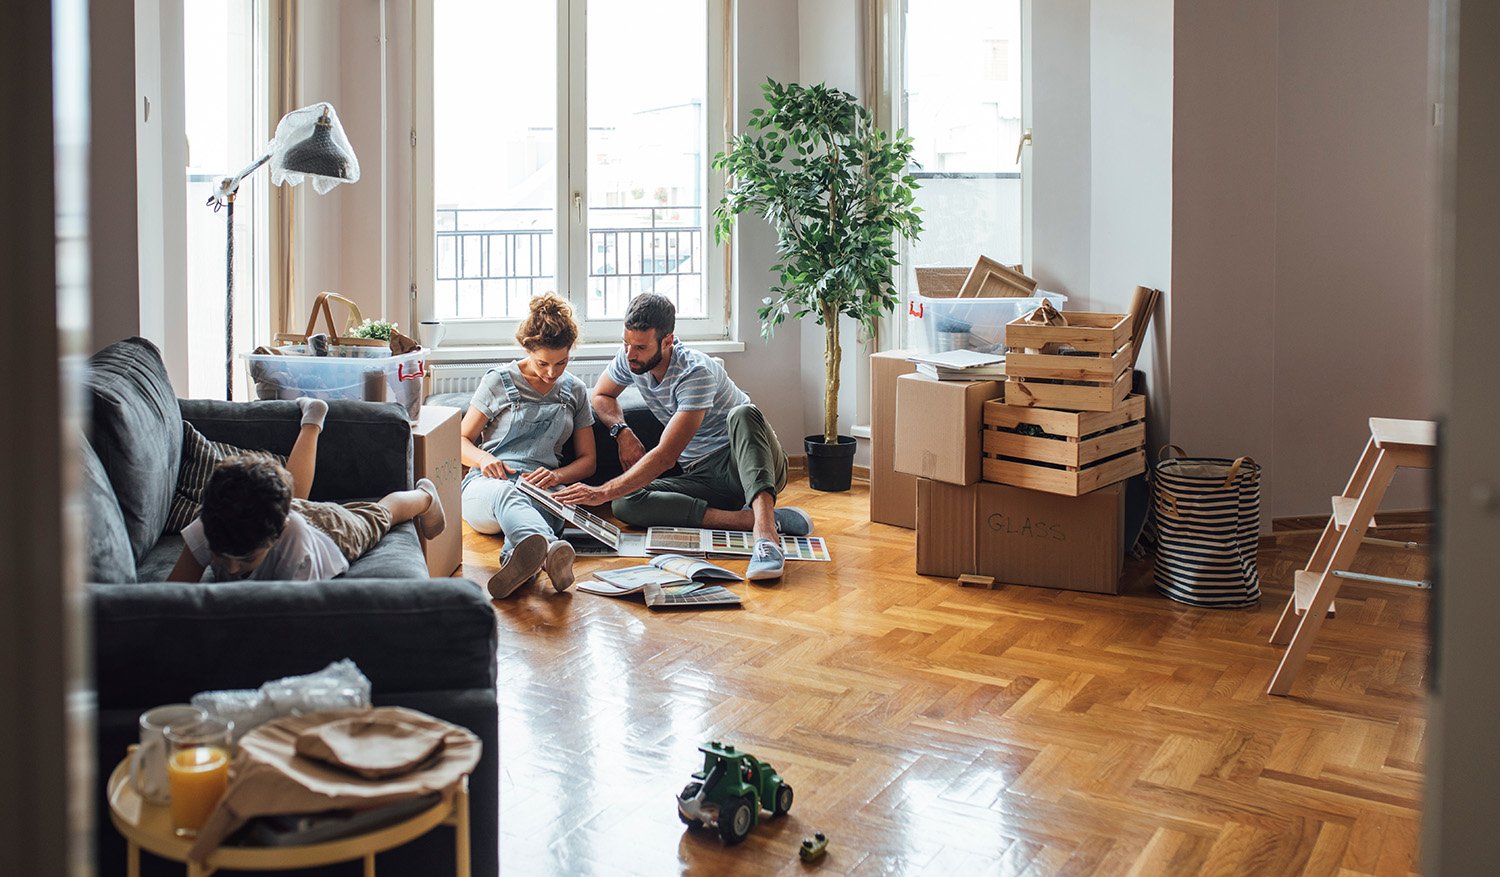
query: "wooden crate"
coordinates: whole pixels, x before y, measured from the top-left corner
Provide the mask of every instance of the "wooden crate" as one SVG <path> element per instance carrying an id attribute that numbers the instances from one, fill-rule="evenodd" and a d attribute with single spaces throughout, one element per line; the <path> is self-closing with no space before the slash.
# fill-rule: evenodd
<path id="1" fill-rule="evenodd" d="M 1005 403 L 1012 406 L 1044 408 L 1072 411 L 1110 412 L 1122 403 L 1131 390 L 1133 353 L 1130 341 L 1131 315 L 1078 312 L 1063 312 L 1070 325 L 1053 327 L 1030 324 L 1018 319 L 1007 324 L 1005 338 L 1007 349 Z M 1062 355 L 1024 352 L 1029 349 L 1042 350 L 1049 345 L 1065 345 L 1074 349 L 1078 355 Z"/>
<path id="2" fill-rule="evenodd" d="M 1145 397 L 1138 394 L 1126 397 L 1121 405 L 1110 412 L 1070 412 L 1012 406 L 996 400 L 984 405 L 981 476 L 986 481 L 1076 497 L 1145 471 Z M 1024 424 L 1037 427 L 1052 437 L 1024 435 L 1016 430 Z"/>

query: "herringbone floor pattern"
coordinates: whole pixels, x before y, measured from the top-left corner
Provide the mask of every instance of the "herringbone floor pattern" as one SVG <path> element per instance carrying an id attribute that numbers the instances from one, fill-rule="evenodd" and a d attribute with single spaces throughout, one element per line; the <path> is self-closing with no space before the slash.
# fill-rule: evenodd
<path id="1" fill-rule="evenodd" d="M 783 583 L 769 589 L 738 583 L 743 610 L 652 614 L 641 603 L 530 587 L 498 604 L 502 871 L 519 875 L 824 874 L 1404 874 L 1417 869 L 1427 652 L 1426 593 L 1349 583 L 1290 699 L 1264 694 L 1280 652 L 1267 643 L 1294 569 L 1304 562 L 1317 534 L 1293 534 L 1262 551 L 1263 604 L 1252 611 L 1210 611 L 1178 605 L 1154 594 L 1148 564 L 1129 563 L 1127 594 L 1117 597 L 1018 587 L 984 592 L 913 574 L 913 532 L 868 522 L 867 492 L 816 494 L 803 481 L 789 488 L 785 502 L 807 507 L 832 545 L 833 564 L 793 563 Z M 722 737 L 770 761 L 796 790 L 790 816 L 764 821 L 741 846 L 725 849 L 714 834 L 687 832 L 676 818 L 673 797 L 700 763 L 697 744 Z M 1389 575 L 1421 577 L 1426 564 L 1409 552 L 1367 546 L 1358 568 Z M 498 540 L 466 531 L 466 575 L 483 583 L 495 568 Z M 798 862 L 797 844 L 816 829 L 831 837 L 828 858 L 812 868 Z M 634 561 L 580 560 L 580 572 Z"/>

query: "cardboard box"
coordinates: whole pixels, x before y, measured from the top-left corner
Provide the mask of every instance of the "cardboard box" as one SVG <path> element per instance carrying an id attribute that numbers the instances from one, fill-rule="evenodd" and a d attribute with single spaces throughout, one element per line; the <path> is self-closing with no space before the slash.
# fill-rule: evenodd
<path id="1" fill-rule="evenodd" d="M 897 472 L 960 485 L 970 485 L 980 480 L 982 409 L 984 402 L 1001 396 L 1003 385 L 995 381 L 941 381 L 914 373 L 898 376 L 894 466 Z"/>
<path id="2" fill-rule="evenodd" d="M 897 378 L 915 371 L 916 365 L 905 358 L 912 351 L 894 350 L 871 355 L 871 453 L 870 476 L 870 521 L 912 529 L 916 526 L 916 476 L 896 472 L 894 468 Z"/>
<path id="3" fill-rule="evenodd" d="M 1124 484 L 1114 484 L 1077 498 L 989 483 L 957 486 L 922 478 L 918 483 L 918 508 L 916 573 L 953 578 L 968 574 L 991 576 L 1001 583 L 1118 594 L 1124 549 Z"/>
<path id="4" fill-rule="evenodd" d="M 460 459 L 460 426 L 463 409 L 453 407 L 424 405 L 419 409 L 417 421 L 412 424 L 414 444 L 413 453 L 414 480 L 424 477 L 434 481 L 443 505 L 447 522 L 444 531 L 431 541 L 421 540 L 430 575 L 434 577 L 448 577 L 454 574 L 462 564 L 462 509 L 460 489 L 463 471 Z"/>

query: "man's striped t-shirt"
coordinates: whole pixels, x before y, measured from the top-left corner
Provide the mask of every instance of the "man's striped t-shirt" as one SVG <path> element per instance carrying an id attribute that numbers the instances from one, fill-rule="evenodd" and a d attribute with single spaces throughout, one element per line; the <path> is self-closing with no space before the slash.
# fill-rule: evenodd
<path id="1" fill-rule="evenodd" d="M 749 403 L 749 397 L 733 383 L 721 363 L 702 353 L 679 344 L 673 345 L 667 372 L 659 384 L 651 373 L 636 375 L 630 371 L 626 352 L 623 347 L 606 369 L 606 375 L 619 386 L 635 385 L 641 393 L 649 410 L 664 424 L 678 411 L 706 411 L 705 417 L 697 432 L 680 456 L 679 462 L 685 467 L 729 445 L 727 417 L 732 408 Z"/>

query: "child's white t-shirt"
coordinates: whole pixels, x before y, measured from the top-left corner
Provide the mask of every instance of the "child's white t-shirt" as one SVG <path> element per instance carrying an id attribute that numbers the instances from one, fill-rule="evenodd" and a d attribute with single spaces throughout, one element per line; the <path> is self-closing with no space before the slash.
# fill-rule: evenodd
<path id="1" fill-rule="evenodd" d="M 349 563 L 335 543 L 328 535 L 314 527 L 298 512 L 290 511 L 280 538 L 273 545 L 260 565 L 248 578 L 256 580 L 277 580 L 310 581 L 331 579 L 347 571 Z M 211 565 L 212 553 L 204 534 L 201 519 L 195 519 L 181 531 L 186 546 L 196 561 L 206 567 Z"/>

